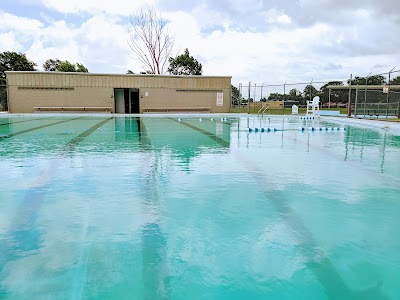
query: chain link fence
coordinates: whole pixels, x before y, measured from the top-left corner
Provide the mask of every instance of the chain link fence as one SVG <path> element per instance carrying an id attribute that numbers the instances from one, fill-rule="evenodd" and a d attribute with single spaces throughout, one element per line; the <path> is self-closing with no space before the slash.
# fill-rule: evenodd
<path id="1" fill-rule="evenodd" d="M 342 80 L 320 81 L 314 81 L 298 83 L 268 84 L 264 82 L 260 84 L 256 83 L 240 83 L 238 87 L 233 88 L 232 93 L 232 112 L 263 113 L 277 113 L 287 114 L 291 113 L 291 108 L 293 104 L 297 105 L 302 113 L 301 109 L 305 110 L 306 101 L 312 100 L 315 96 L 320 96 L 320 110 L 336 110 L 341 113 L 365 118 L 378 117 L 390 117 L 395 116 L 400 117 L 400 70 L 391 70 L 390 72 L 373 75 L 370 74 L 364 77 L 350 75 L 349 79 Z"/>
<path id="2" fill-rule="evenodd" d="M 0 85 L 0 112 L 2 111 L 6 111 L 8 110 L 7 97 L 7 90 L 6 85 Z"/>
<path id="3" fill-rule="evenodd" d="M 330 94 L 327 87 L 330 83 L 339 84 L 339 81 L 318 81 L 313 82 L 274 84 L 251 84 L 253 83 L 240 84 L 236 92 L 236 96 L 232 98 L 232 111 L 237 112 L 263 112 L 268 113 L 268 111 L 275 113 L 291 113 L 291 109 L 294 104 L 299 108 L 305 110 L 306 102 L 312 100 L 315 96 L 319 96 L 321 108 L 346 108 L 348 100 L 348 91 L 343 91 Z M 347 81 L 341 81 L 340 84 L 344 85 Z M 280 108 L 282 111 L 276 111 Z M 262 108 L 269 107 L 265 109 Z"/>

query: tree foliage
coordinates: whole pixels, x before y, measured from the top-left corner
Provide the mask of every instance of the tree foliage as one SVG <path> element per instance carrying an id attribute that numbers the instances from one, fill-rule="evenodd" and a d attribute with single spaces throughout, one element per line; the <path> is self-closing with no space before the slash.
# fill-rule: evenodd
<path id="1" fill-rule="evenodd" d="M 20 53 L 7 51 L 5 52 L 0 53 L 0 84 L 4 84 L 6 75 L 5 74 L 6 71 L 36 71 L 35 67 L 38 66 L 34 62 L 29 60 L 24 53 Z"/>
<path id="2" fill-rule="evenodd" d="M 383 85 L 385 82 L 385 77 L 380 75 L 372 75 L 374 76 L 364 77 L 360 77 L 356 76 L 352 81 L 348 80 L 348 84 L 355 85 Z"/>
<path id="3" fill-rule="evenodd" d="M 59 72 L 80 72 L 87 73 L 89 72 L 87 68 L 82 64 L 78 63 L 74 64 L 70 63 L 68 60 L 62 61 L 58 59 L 52 60 L 54 59 L 48 59 L 43 65 L 43 67 L 45 71 Z"/>
<path id="4" fill-rule="evenodd" d="M 88 73 L 89 72 L 87 68 L 82 64 L 78 63 L 76 63 L 76 72 Z"/>
<path id="5" fill-rule="evenodd" d="M 308 100 L 312 100 L 313 97 L 318 96 L 319 96 L 319 91 L 312 85 L 307 85 L 304 89 L 303 93 L 303 97 L 306 101 Z"/>
<path id="6" fill-rule="evenodd" d="M 390 80 L 390 84 L 393 85 L 400 85 L 400 76 L 398 76 Z"/>
<path id="7" fill-rule="evenodd" d="M 131 15 L 130 22 L 130 34 L 129 43 L 130 47 L 133 52 L 134 59 L 138 60 L 142 65 L 143 69 L 152 74 L 164 74 L 172 49 L 175 40 L 168 30 L 168 21 L 164 19 L 152 8 L 148 8 L 146 9 L 142 9 Z"/>
<path id="8" fill-rule="evenodd" d="M 231 86 L 231 91 L 233 103 L 238 104 L 239 102 L 239 101 L 243 100 L 243 97 L 238 88 L 232 85 Z"/>
<path id="9" fill-rule="evenodd" d="M 51 71 L 53 72 L 58 70 L 56 69 L 60 66 L 61 62 L 59 59 L 54 59 L 56 60 L 51 59 L 47 59 L 43 65 L 44 72 L 45 71 Z"/>
<path id="10" fill-rule="evenodd" d="M 194 57 L 189 55 L 189 50 L 186 48 L 183 54 L 180 55 L 175 58 L 170 57 L 169 60 L 170 67 L 169 65 L 168 71 L 170 74 L 177 75 L 202 75 L 202 66 Z"/>
<path id="11" fill-rule="evenodd" d="M 284 95 L 279 93 L 270 93 L 270 96 L 269 94 L 268 100 L 273 101 L 282 101 L 284 99 Z"/>

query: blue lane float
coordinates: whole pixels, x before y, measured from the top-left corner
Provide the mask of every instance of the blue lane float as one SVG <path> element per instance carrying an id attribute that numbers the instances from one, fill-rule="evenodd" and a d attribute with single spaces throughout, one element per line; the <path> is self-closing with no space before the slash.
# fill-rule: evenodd
<path id="1" fill-rule="evenodd" d="M 317 131 L 321 131 L 319 132 L 326 131 L 345 131 L 346 129 L 347 128 L 339 127 L 306 127 L 308 128 L 303 127 L 299 127 L 298 130 L 301 131 L 313 131 L 311 132 Z"/>
<path id="2" fill-rule="evenodd" d="M 254 127 L 256 128 L 248 128 L 249 133 L 250 132 L 254 132 L 252 131 L 257 132 L 276 132 L 279 130 L 276 128 L 260 128 Z"/>
<path id="3" fill-rule="evenodd" d="M 325 132 L 331 131 L 329 132 L 336 131 L 346 131 L 346 128 L 342 127 L 298 127 L 298 130 L 302 132 L 308 131 L 311 132 L 320 132 L 327 131 Z M 294 129 L 286 129 L 286 130 L 274 128 L 266 128 L 260 127 L 262 128 L 253 127 L 255 128 L 248 128 L 248 132 L 268 132 L 287 131 L 291 131 Z"/>

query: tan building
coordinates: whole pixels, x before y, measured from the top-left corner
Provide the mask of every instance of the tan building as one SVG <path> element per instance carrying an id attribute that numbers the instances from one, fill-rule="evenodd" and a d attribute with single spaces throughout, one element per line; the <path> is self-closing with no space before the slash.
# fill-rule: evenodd
<path id="1" fill-rule="evenodd" d="M 123 113 L 179 112 L 200 112 L 223 113 L 230 112 L 231 104 L 231 77 L 191 76 L 143 75 L 124 75 L 80 73 L 44 72 L 6 72 L 9 113 L 53 112 L 58 111 L 70 112 L 77 111 Z"/>

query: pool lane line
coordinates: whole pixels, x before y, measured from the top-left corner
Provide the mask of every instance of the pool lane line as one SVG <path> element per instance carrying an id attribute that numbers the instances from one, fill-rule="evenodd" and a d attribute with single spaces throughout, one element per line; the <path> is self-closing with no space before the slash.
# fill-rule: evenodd
<path id="1" fill-rule="evenodd" d="M 268 200 L 270 200 L 285 221 L 291 231 L 295 233 L 299 242 L 299 246 L 308 261 L 307 264 L 317 279 L 324 288 L 329 299 L 342 299 L 352 297 L 352 298 L 365 296 L 374 292 L 374 299 L 388 299 L 381 290 L 381 283 L 379 282 L 374 286 L 362 291 L 352 291 L 346 284 L 329 258 L 323 256 L 316 243 L 310 231 L 308 231 L 301 217 L 291 208 L 289 204 L 284 202 L 285 197 L 281 194 L 275 196 L 270 190 L 266 188 L 265 183 L 269 180 L 261 180 L 260 176 L 254 176 L 256 181 L 259 181 L 260 188 Z M 245 157 L 241 157 L 237 160 L 244 164 L 246 168 L 253 172 L 250 174 L 263 174 L 257 165 L 250 163 Z M 209 137 L 216 136 L 209 132 L 189 124 L 171 119 L 181 124 L 189 127 Z M 220 140 L 227 143 L 221 139 L 217 140 L 212 138 L 222 146 Z M 305 238 L 307 244 L 302 242 Z M 307 249 L 310 244 L 311 249 Z"/>
<path id="2" fill-rule="evenodd" d="M 45 117 L 47 118 L 43 118 L 35 119 L 25 120 L 13 122 L 4 123 L 0 124 L 0 126 L 10 125 L 18 123 L 28 122 L 33 121 L 40 120 L 51 119 L 51 117 Z"/>
<path id="3" fill-rule="evenodd" d="M 373 295 L 373 299 L 388 299 L 381 289 L 382 282 L 378 281 L 376 285 L 361 291 L 354 291 L 348 287 L 343 279 L 329 258 L 322 253 L 310 231 L 307 228 L 302 219 L 290 205 L 282 192 L 278 189 L 272 190 L 273 186 L 268 183 L 268 176 L 264 175 L 262 170 L 253 162 L 249 160 L 245 155 L 241 155 L 238 151 L 233 153 L 237 161 L 250 171 L 261 192 L 263 193 L 267 201 L 273 204 L 276 210 L 284 221 L 290 231 L 295 237 L 303 255 L 308 261 L 304 264 L 311 270 L 318 281 L 323 287 L 329 299 L 363 299 L 369 295 Z"/>
<path id="4" fill-rule="evenodd" d="M 178 123 L 179 124 L 183 125 L 192 129 L 205 135 L 223 147 L 229 147 L 230 145 L 230 143 L 226 141 L 212 133 L 203 129 L 192 125 L 182 121 L 180 122 L 174 119 L 170 118 L 169 119 Z"/>
<path id="5" fill-rule="evenodd" d="M 26 241 L 18 241 L 16 236 L 26 233 L 33 233 L 34 224 L 37 219 L 37 216 L 48 190 L 51 188 L 50 183 L 50 174 L 44 174 L 48 181 L 39 180 L 39 185 L 35 187 L 30 187 L 25 193 L 24 198 L 18 208 L 15 217 L 13 218 L 14 222 L 11 222 L 12 226 L 5 234 L 6 238 L 0 240 L 0 249 L 5 249 L 0 252 L 0 275 L 3 268 L 5 266 L 4 259 L 11 257 L 12 260 L 19 259 L 21 255 L 15 254 L 15 250 L 12 252 L 9 250 L 15 248 L 14 244 L 20 244 L 23 246 Z M 98 123 L 75 138 L 65 145 L 61 152 L 69 151 L 83 141 L 88 136 L 107 122 L 115 117 L 111 117 Z M 57 167 L 52 163 L 50 171 L 53 172 Z M 24 224 L 16 223 L 14 220 L 25 220 Z M 39 247 L 34 249 L 40 249 Z"/>
<path id="6" fill-rule="evenodd" d="M 61 121 L 44 125 L 32 128 L 9 134 L 4 136 L 0 136 L 0 140 L 2 137 L 3 139 L 12 137 L 29 132 L 44 128 L 59 124 L 72 121 L 75 120 L 83 118 L 84 117 L 77 117 L 79 118 L 75 118 Z"/>
<path id="7" fill-rule="evenodd" d="M 113 119 L 114 119 L 114 117 L 110 117 L 104 120 L 103 120 L 92 127 L 83 132 L 66 144 L 66 149 L 64 150 L 70 150 L 76 146 L 80 143 L 87 137 L 96 130 L 106 123 Z"/>

